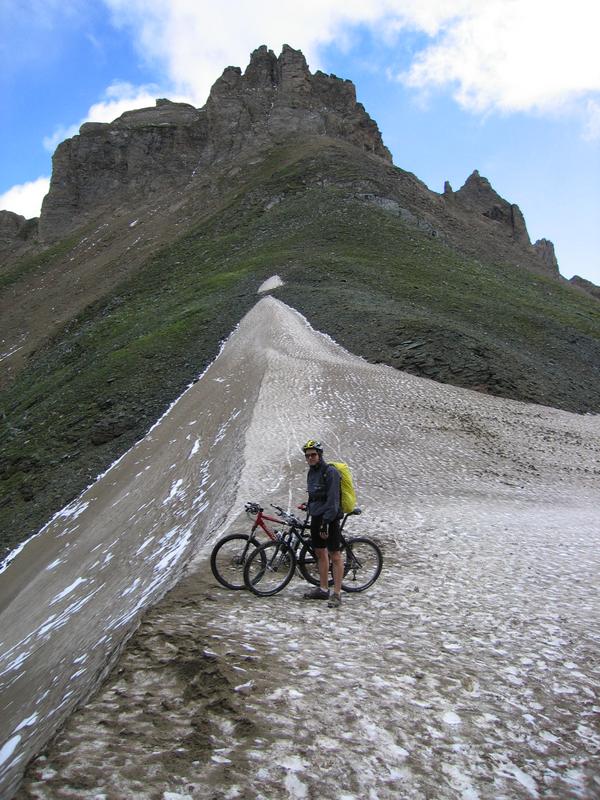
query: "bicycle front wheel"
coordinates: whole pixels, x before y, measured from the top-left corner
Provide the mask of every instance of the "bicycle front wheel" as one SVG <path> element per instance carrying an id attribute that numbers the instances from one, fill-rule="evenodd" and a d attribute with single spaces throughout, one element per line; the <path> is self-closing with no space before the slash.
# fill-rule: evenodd
<path id="1" fill-rule="evenodd" d="M 377 579 L 381 573 L 383 562 L 382 552 L 376 543 L 365 537 L 358 537 L 346 540 L 344 551 L 344 577 L 342 583 L 342 589 L 347 592 L 362 592 L 371 586 Z"/>
<path id="2" fill-rule="evenodd" d="M 283 542 L 276 541 L 267 543 L 259 547 L 250 554 L 244 568 L 244 580 L 246 587 L 256 595 L 262 597 L 271 596 L 282 590 L 290 581 L 293 576 L 296 565 L 296 558 L 293 549 Z"/>
<path id="3" fill-rule="evenodd" d="M 254 538 L 244 534 L 231 534 L 218 541 L 212 551 L 210 559 L 211 570 L 214 576 L 224 587 L 234 590 L 240 590 L 245 588 L 243 573 L 244 567 L 249 555 L 259 547 L 259 543 Z"/>

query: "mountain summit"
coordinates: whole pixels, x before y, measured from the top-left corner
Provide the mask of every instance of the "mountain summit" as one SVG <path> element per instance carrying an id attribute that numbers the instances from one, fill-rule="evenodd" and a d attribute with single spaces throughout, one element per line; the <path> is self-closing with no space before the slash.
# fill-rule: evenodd
<path id="1" fill-rule="evenodd" d="M 203 109 L 159 98 L 155 107 L 127 112 L 111 123 L 84 123 L 78 135 L 61 143 L 55 152 L 50 190 L 44 201 L 39 225 L 11 215 L 0 218 L 0 247 L 22 253 L 37 238 L 38 246 L 54 244 L 105 212 L 134 211 L 145 203 L 176 194 L 206 194 L 205 180 L 245 169 L 258 155 L 286 142 L 315 138 L 337 140 L 379 159 L 379 178 L 391 177 L 384 186 L 355 186 L 357 195 L 400 213 L 404 221 L 431 232 L 455 248 L 485 258 L 494 258 L 557 277 L 558 267 L 552 243 L 544 239 L 532 246 L 520 208 L 500 197 L 476 169 L 458 192 L 453 192 L 447 183 L 441 196 L 398 169 L 385 173 L 384 165 L 392 166 L 392 159 L 376 124 L 357 100 L 354 83 L 319 71 L 312 75 L 302 53 L 286 45 L 278 57 L 264 45 L 253 52 L 245 72 L 238 67 L 227 67 L 215 83 Z"/>
<path id="2" fill-rule="evenodd" d="M 218 164 L 243 159 L 292 137 L 323 136 L 341 139 L 390 163 L 391 155 L 383 143 L 377 126 L 357 101 L 353 82 L 318 72 L 312 76 L 301 52 L 284 45 L 280 57 L 263 46 L 253 52 L 249 65 L 243 75 L 239 67 L 227 67 L 213 86 L 205 106 L 201 109 L 164 99 L 158 100 L 155 108 L 126 112 L 112 123 L 86 123 L 81 127 L 80 134 L 62 143 L 55 153 L 50 191 L 44 203 L 40 223 L 40 237 L 46 244 L 62 238 L 101 208 L 191 186 L 195 177 Z"/>

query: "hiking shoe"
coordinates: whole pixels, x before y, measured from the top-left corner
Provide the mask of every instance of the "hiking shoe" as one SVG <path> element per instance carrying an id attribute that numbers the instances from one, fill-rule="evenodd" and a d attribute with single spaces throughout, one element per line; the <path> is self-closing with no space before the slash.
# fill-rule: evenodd
<path id="1" fill-rule="evenodd" d="M 304 599 L 327 600 L 329 599 L 329 592 L 320 588 L 321 587 L 316 587 L 304 593 Z"/>
<path id="2" fill-rule="evenodd" d="M 328 602 L 328 607 L 332 608 L 336 608 L 340 607 L 342 603 L 340 595 L 334 593 L 331 597 Z"/>

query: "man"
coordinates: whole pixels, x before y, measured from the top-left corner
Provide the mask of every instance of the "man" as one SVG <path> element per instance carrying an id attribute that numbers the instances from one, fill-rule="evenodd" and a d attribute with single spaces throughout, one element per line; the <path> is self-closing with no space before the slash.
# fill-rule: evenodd
<path id="1" fill-rule="evenodd" d="M 341 606 L 341 587 L 343 576 L 343 561 L 341 549 L 340 520 L 342 516 L 340 505 L 340 475 L 336 468 L 328 464 L 323 457 L 323 449 L 320 442 L 310 439 L 302 448 L 309 467 L 307 478 L 308 502 L 308 510 L 311 516 L 310 526 L 312 542 L 318 561 L 320 586 L 305 593 L 304 598 L 312 599 L 328 600 L 328 606 L 335 608 Z M 329 598 L 329 566 L 331 558 L 334 583 L 333 595 Z"/>

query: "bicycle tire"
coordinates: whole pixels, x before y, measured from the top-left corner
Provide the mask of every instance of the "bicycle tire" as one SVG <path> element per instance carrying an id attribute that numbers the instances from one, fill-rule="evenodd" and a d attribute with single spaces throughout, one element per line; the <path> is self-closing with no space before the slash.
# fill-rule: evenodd
<path id="1" fill-rule="evenodd" d="M 296 566 L 296 557 L 294 551 L 287 543 L 278 541 L 265 543 L 252 552 L 247 559 L 244 568 L 244 580 L 246 588 L 259 597 L 273 596 L 284 588 L 290 581 L 294 574 Z"/>
<path id="2" fill-rule="evenodd" d="M 383 557 L 380 547 L 373 541 L 365 537 L 355 537 L 346 540 L 344 551 L 344 577 L 342 583 L 342 589 L 347 592 L 353 593 L 365 591 L 377 580 L 381 572 L 383 564 Z"/>
<path id="3" fill-rule="evenodd" d="M 297 566 L 303 578 L 312 585 L 320 586 L 320 577 L 319 573 L 318 562 L 311 545 L 304 543 L 297 560 Z M 333 585 L 333 578 L 331 575 L 331 565 L 330 569 L 329 586 Z"/>
<path id="4" fill-rule="evenodd" d="M 226 588 L 233 590 L 241 590 L 245 588 L 243 576 L 243 569 L 249 553 L 260 546 L 258 541 L 253 537 L 246 534 L 230 534 L 217 542 L 211 552 L 210 561 L 211 570 L 217 581 Z"/>

